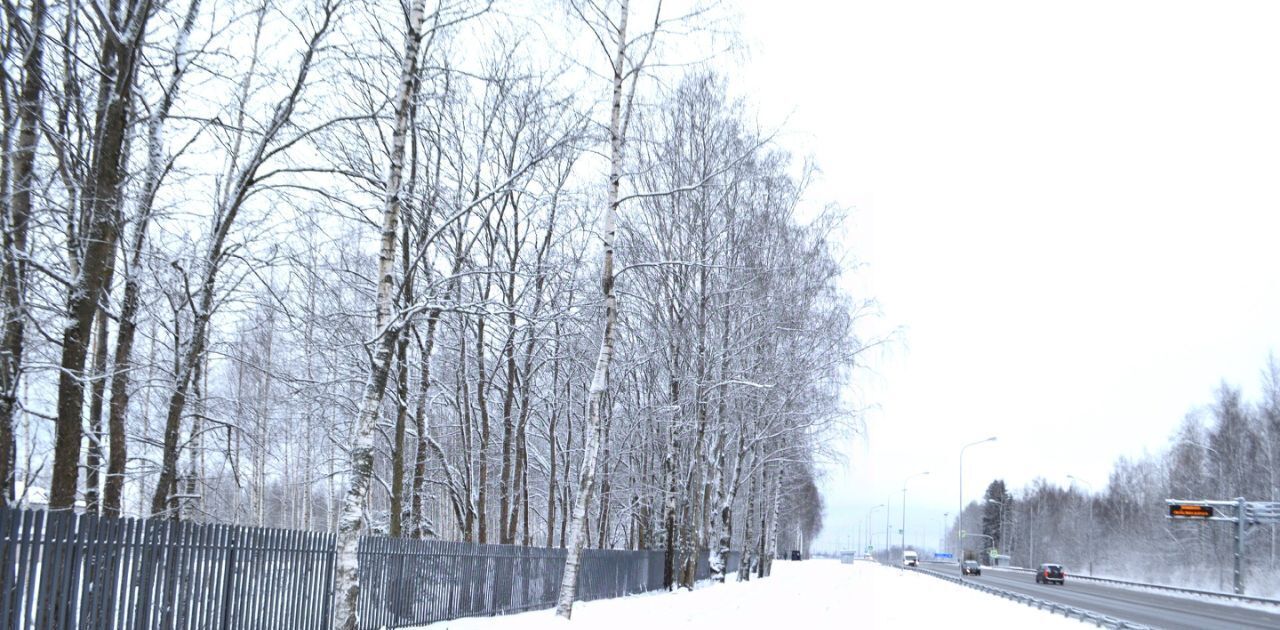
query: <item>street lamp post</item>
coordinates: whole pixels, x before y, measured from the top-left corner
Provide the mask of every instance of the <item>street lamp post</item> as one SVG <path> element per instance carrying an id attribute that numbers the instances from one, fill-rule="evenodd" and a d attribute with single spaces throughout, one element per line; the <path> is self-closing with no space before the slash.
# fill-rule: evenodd
<path id="1" fill-rule="evenodd" d="M 1092 531 L 1094 527 L 1092 487 L 1089 483 L 1070 474 L 1066 477 L 1074 482 L 1079 482 L 1087 487 L 1089 494 L 1088 500 L 1089 506 L 1088 530 L 1086 536 Z M 1089 562 L 1089 574 L 1092 575 L 1092 560 L 1093 554 L 1091 549 L 1088 555 L 1090 559 Z"/>
<path id="2" fill-rule="evenodd" d="M 942 526 L 940 534 L 939 546 L 944 554 L 946 551 L 946 540 L 945 531 L 947 524 L 947 518 L 950 514 L 948 512 L 944 512 L 942 521 L 941 526 Z"/>
<path id="3" fill-rule="evenodd" d="M 1038 566 L 1035 560 L 1035 548 L 1036 538 L 1035 533 L 1036 519 L 1040 512 L 1040 497 L 1037 496 L 1036 504 L 1028 506 L 1029 524 L 1029 530 L 1028 534 L 1029 546 L 1028 564 L 1030 568 L 1034 568 Z"/>
<path id="4" fill-rule="evenodd" d="M 890 553 L 891 542 L 890 531 L 890 520 L 891 508 L 887 507 L 891 504 L 892 495 L 888 495 L 886 502 L 886 513 L 885 536 L 885 560 L 886 564 L 891 563 L 892 559 Z"/>
<path id="5" fill-rule="evenodd" d="M 906 548 L 905 542 L 906 522 L 906 502 L 907 482 L 914 478 L 921 476 L 929 475 L 929 471 L 925 471 L 907 477 L 904 481 L 902 491 L 903 495 L 902 506 L 902 550 L 905 554 Z"/>
<path id="6" fill-rule="evenodd" d="M 963 463 L 964 451 L 971 446 L 995 441 L 997 438 L 993 436 L 986 439 L 970 443 L 963 446 L 960 452 L 959 461 L 959 510 L 957 513 L 958 522 L 957 527 L 957 539 L 958 541 L 957 552 L 962 556 L 964 547 L 963 540 L 960 534 L 963 528 L 963 516 L 964 512 L 963 495 Z M 960 560 L 963 561 L 963 556 Z"/>
<path id="7" fill-rule="evenodd" d="M 887 504 L 881 504 L 871 508 L 867 513 L 866 520 L 868 536 L 867 547 L 871 546 L 870 542 L 871 534 L 870 536 L 871 528 L 871 515 L 878 509 L 887 507 Z M 886 546 L 888 544 L 886 540 Z"/>
<path id="8" fill-rule="evenodd" d="M 1003 501 L 992 499 L 987 499 L 987 502 L 999 504 L 1000 508 L 999 516 L 1000 520 L 998 532 L 1000 541 L 999 545 L 1004 547 L 1004 536 L 1005 508 L 1005 504 Z M 993 549 L 997 550 L 995 541 L 993 540 Z"/>

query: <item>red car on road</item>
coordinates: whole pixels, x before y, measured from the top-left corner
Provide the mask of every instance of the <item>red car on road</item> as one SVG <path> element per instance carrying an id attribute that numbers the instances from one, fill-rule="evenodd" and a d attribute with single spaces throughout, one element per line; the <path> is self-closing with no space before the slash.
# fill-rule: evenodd
<path id="1" fill-rule="evenodd" d="M 1036 583 L 1055 583 L 1061 585 L 1065 583 L 1065 572 L 1060 564 L 1046 563 L 1041 565 L 1036 574 Z"/>

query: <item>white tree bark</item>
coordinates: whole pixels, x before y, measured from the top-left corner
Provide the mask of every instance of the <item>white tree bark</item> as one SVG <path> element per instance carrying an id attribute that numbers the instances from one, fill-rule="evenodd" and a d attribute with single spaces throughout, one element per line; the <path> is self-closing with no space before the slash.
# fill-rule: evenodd
<path id="1" fill-rule="evenodd" d="M 415 0 L 411 10 L 405 40 L 395 114 L 390 163 L 386 184 L 378 281 L 375 333 L 376 345 L 371 372 L 363 392 L 351 449 L 351 476 L 338 527 L 336 549 L 334 629 L 355 630 L 358 621 L 356 606 L 359 595 L 357 544 L 365 525 L 364 505 L 373 469 L 373 434 L 384 394 L 394 350 L 403 322 L 392 320 L 396 242 L 401 209 L 401 189 L 406 140 L 415 86 L 425 0 Z"/>
<path id="2" fill-rule="evenodd" d="M 584 523 L 594 482 L 602 421 L 604 398 L 607 389 L 609 367 L 613 357 L 617 308 L 614 287 L 614 247 L 624 142 L 622 108 L 626 54 L 626 40 L 629 3 L 623 0 L 620 6 L 621 15 L 617 27 L 615 56 L 613 61 L 612 94 L 610 117 L 610 169 L 607 204 L 604 215 L 604 228 L 602 232 L 603 257 L 601 275 L 601 285 L 605 306 L 603 334 L 589 389 L 589 409 L 585 428 L 584 459 L 580 471 L 579 486 L 573 509 L 564 571 L 555 614 L 570 619 L 576 595 L 577 578 L 584 539 Z"/>
<path id="3" fill-rule="evenodd" d="M 765 540 L 765 547 L 762 554 L 760 577 L 770 576 L 772 563 L 777 547 L 779 514 L 781 499 L 781 484 L 782 472 L 780 468 L 775 468 L 771 485 L 772 493 L 772 503 L 770 507 L 769 518 Z"/>
<path id="4" fill-rule="evenodd" d="M 732 528 L 732 509 L 741 481 L 742 467 L 747 454 L 743 445 L 744 441 L 740 435 L 737 451 L 732 464 L 732 471 L 725 481 L 720 480 L 724 468 L 728 465 L 722 452 L 717 464 L 716 481 L 718 492 L 718 511 L 713 517 L 716 531 L 715 548 L 710 559 L 711 563 L 712 577 L 715 581 L 723 583 L 731 550 Z M 745 431 L 747 427 L 742 427 L 739 431 Z"/>

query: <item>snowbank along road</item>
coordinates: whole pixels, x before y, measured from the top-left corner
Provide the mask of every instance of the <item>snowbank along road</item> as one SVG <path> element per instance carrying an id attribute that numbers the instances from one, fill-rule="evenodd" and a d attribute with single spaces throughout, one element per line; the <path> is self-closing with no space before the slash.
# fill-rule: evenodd
<path id="1" fill-rule="evenodd" d="M 775 563 L 774 575 L 764 580 L 703 586 L 692 592 L 661 593 L 577 603 L 570 623 L 554 617 L 550 609 L 501 617 L 453 620 L 426 626 L 419 630 L 669 630 L 748 629 L 763 628 L 802 630 L 851 629 L 980 628 L 984 630 L 1078 630 L 1088 627 L 1080 622 L 917 573 L 865 562 L 846 565 L 832 560 Z"/>
<path id="2" fill-rule="evenodd" d="M 1021 593 L 1044 600 L 1068 605 L 1131 622 L 1168 630 L 1247 629 L 1255 628 L 1280 629 L 1280 611 L 1273 612 L 1235 604 L 1214 602 L 1081 580 L 1073 580 L 1069 572 L 1064 585 L 1037 584 L 1032 573 L 1001 570 L 983 566 L 982 575 L 963 578 L 1012 592 Z M 959 577 L 959 568 L 948 564 L 924 564 L 918 570 Z"/>

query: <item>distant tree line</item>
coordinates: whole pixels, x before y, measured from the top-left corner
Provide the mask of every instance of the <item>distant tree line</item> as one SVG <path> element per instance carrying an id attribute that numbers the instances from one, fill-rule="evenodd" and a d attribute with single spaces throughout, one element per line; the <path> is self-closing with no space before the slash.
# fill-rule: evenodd
<path id="1" fill-rule="evenodd" d="M 967 538 L 965 549 L 985 559 L 992 545 L 1019 566 L 1034 566 L 1044 562 L 1061 562 L 1071 571 L 1229 591 L 1232 587 L 1234 526 L 1228 523 L 1175 521 L 1167 518 L 1166 499 L 1276 501 L 1280 496 L 1280 478 L 1274 461 L 1280 454 L 1280 363 L 1273 356 L 1262 371 L 1260 399 L 1247 401 L 1239 388 L 1224 383 L 1218 388 L 1213 402 L 1188 414 L 1163 450 L 1137 458 L 1121 458 L 1115 465 L 1106 487 L 1091 489 L 1073 482 L 1065 487 L 1039 479 L 1019 491 L 1008 492 L 1002 479 L 991 482 L 982 501 L 971 502 L 948 534 L 949 546 L 956 540 L 956 528 L 989 536 Z M 1250 527 L 1246 536 L 1247 590 L 1254 594 L 1280 595 L 1280 532 L 1274 524 Z"/>

